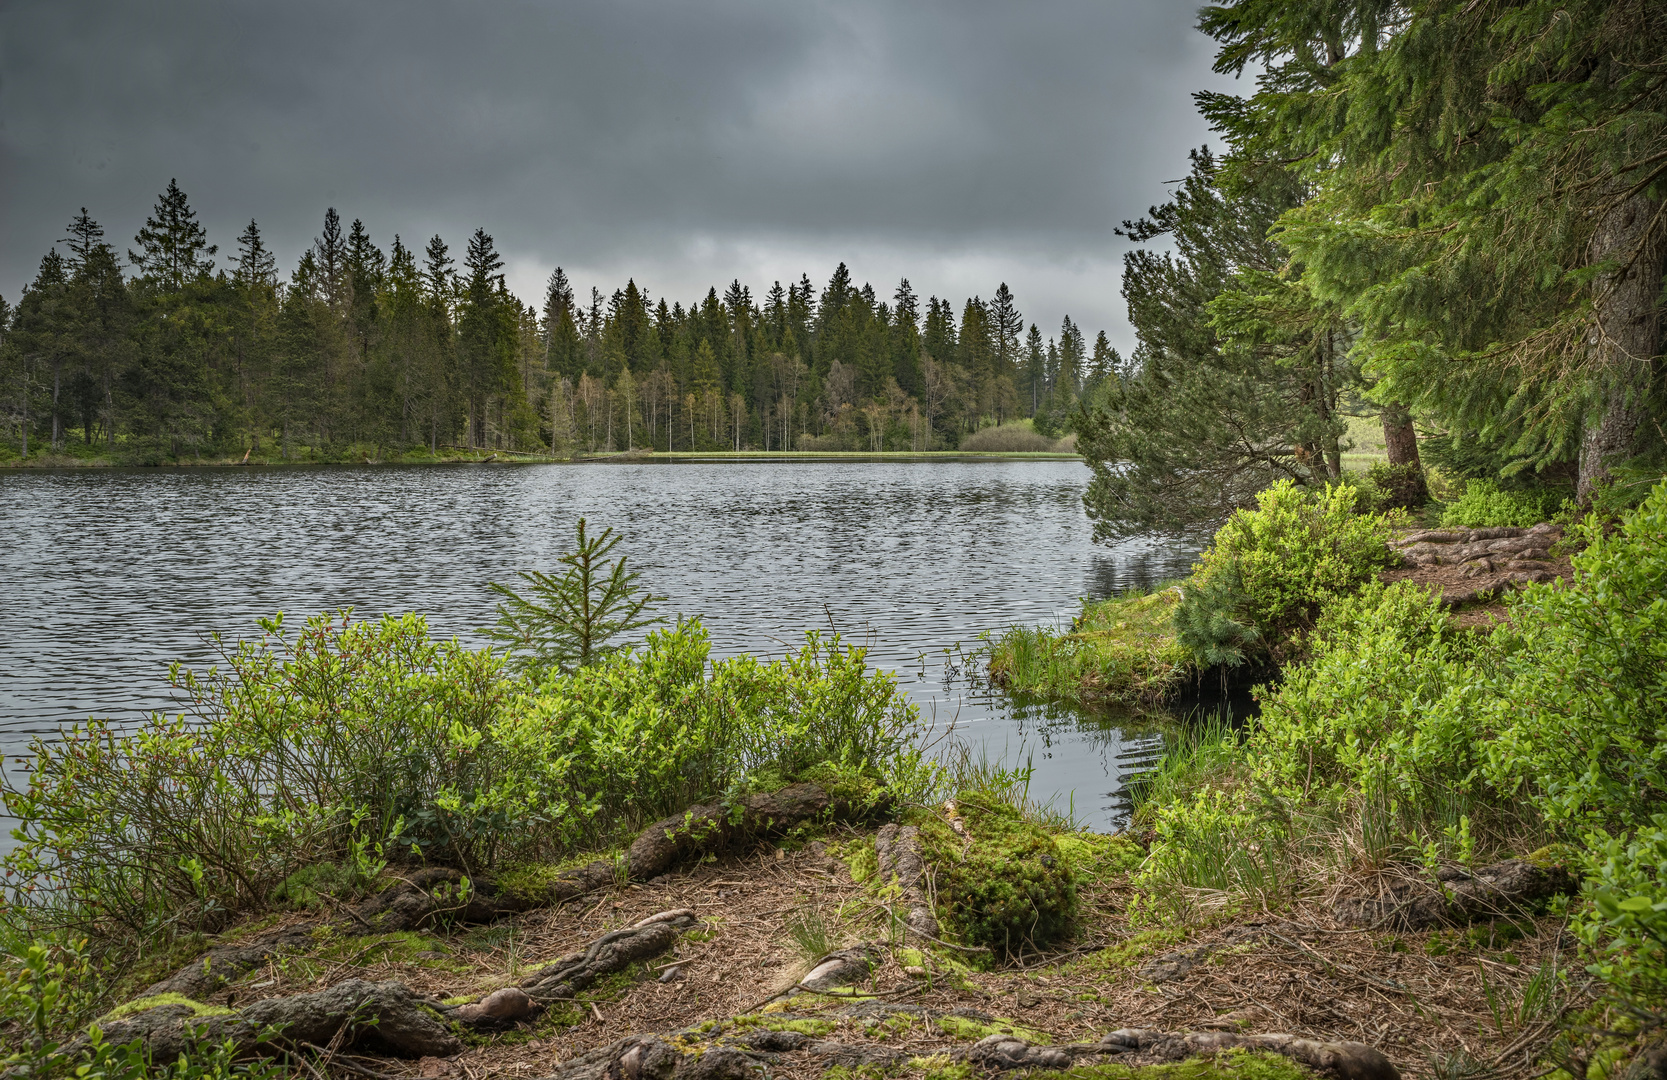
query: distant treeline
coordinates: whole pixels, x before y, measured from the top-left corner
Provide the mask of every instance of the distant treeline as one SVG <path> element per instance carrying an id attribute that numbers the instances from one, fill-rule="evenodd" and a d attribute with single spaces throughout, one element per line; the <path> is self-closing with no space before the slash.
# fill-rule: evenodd
<path id="1" fill-rule="evenodd" d="M 508 292 L 492 235 L 476 229 L 458 264 L 438 235 L 417 252 L 396 236 L 385 252 L 357 219 L 345 227 L 335 209 L 326 211 L 322 232 L 284 281 L 255 221 L 240 234 L 230 266 L 216 270 L 217 252 L 177 183 L 171 182 L 123 258 L 84 209 L 70 223 L 63 251 L 49 250 L 15 307 L 0 301 L 0 435 L 18 451 L 94 449 L 118 459 L 155 460 L 250 451 L 269 458 L 328 455 L 352 447 L 615 451 L 629 449 L 924 449 L 950 447 L 978 427 L 1032 416 L 1043 434 L 1064 433 L 1081 397 L 1115 376 L 1121 360 L 1101 332 L 1091 347 L 1068 316 L 1053 339 L 1026 324 L 1005 282 L 989 299 L 920 301 L 905 278 L 885 300 L 840 264 L 819 294 L 807 278 L 757 297 L 737 281 L 689 305 L 652 298 L 635 283 L 580 299 L 561 268 L 553 273 L 539 308 Z"/>

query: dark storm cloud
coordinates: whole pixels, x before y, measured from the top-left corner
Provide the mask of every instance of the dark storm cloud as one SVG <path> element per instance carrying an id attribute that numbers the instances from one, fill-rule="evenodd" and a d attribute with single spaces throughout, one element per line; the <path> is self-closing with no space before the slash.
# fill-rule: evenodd
<path id="1" fill-rule="evenodd" d="M 1065 310 L 1090 329 L 1121 325 L 1114 224 L 1164 196 L 1162 182 L 1184 172 L 1186 149 L 1208 139 L 1188 95 L 1217 81 L 1208 73 L 1209 43 L 1190 29 L 1192 5 L 1167 2 L 889 3 L 164 3 L 8 3 L 0 14 L 0 292 L 12 299 L 71 214 L 84 203 L 123 248 L 170 177 L 178 177 L 224 252 L 247 219 L 257 217 L 287 264 L 313 236 L 326 204 L 365 220 L 378 242 L 442 233 L 456 247 L 477 223 L 494 233 L 510 262 L 511 284 L 531 301 L 554 264 L 608 291 L 632 274 L 654 293 L 684 298 L 736 276 L 758 288 L 806 270 L 819 284 L 840 258 L 886 293 L 906 273 L 920 290 L 960 298 L 1010 281 L 1028 314 L 1051 329 Z"/>

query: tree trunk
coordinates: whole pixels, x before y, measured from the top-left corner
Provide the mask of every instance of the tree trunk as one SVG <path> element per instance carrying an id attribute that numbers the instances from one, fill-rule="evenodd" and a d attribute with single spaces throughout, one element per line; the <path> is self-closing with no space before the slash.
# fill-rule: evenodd
<path id="1" fill-rule="evenodd" d="M 1594 262 L 1617 260 L 1620 267 L 1599 277 L 1595 283 L 1597 320 L 1591 340 L 1593 365 L 1603 401 L 1601 415 L 1587 425 L 1581 443 L 1577 499 L 1589 504 L 1597 487 L 1609 479 L 1608 465 L 1636 454 L 1638 436 L 1646 415 L 1645 400 L 1649 390 L 1651 367 L 1659 347 L 1661 313 L 1657 303 L 1663 272 L 1663 256 L 1667 249 L 1653 225 L 1661 204 L 1639 193 L 1614 207 L 1603 217 L 1591 241 L 1591 256 Z"/>
<path id="2" fill-rule="evenodd" d="M 1410 412 L 1404 404 L 1396 402 L 1385 405 L 1380 415 L 1389 466 L 1406 471 L 1408 475 L 1405 483 L 1397 482 L 1398 503 L 1410 508 L 1424 504 L 1429 498 L 1427 479 L 1422 467 L 1415 429 Z"/>
<path id="3" fill-rule="evenodd" d="M 60 448 L 61 434 L 61 424 L 59 406 L 61 379 L 61 365 L 55 363 L 53 372 L 52 421 L 51 447 L 54 452 Z"/>

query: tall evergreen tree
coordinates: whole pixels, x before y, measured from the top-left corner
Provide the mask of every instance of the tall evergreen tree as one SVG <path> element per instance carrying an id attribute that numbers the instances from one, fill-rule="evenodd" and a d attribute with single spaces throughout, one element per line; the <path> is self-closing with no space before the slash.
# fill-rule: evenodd
<path id="1" fill-rule="evenodd" d="M 185 194 L 178 186 L 176 180 L 170 180 L 167 190 L 161 195 L 151 215 L 136 236 L 137 251 L 129 250 L 129 257 L 144 279 L 156 288 L 176 293 L 184 289 L 186 283 L 212 273 L 215 266 L 211 256 L 217 253 L 217 246 L 208 244 L 205 229 L 197 220 Z"/>

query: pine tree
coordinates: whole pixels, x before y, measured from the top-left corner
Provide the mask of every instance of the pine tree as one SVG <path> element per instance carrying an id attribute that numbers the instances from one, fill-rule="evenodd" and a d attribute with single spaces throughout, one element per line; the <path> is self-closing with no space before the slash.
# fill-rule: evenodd
<path id="1" fill-rule="evenodd" d="M 583 368 L 582 345 L 576 315 L 574 292 L 562 268 L 556 267 L 548 281 L 542 317 L 546 369 L 570 380 L 576 380 Z"/>
<path id="2" fill-rule="evenodd" d="M 994 355 L 996 375 L 1012 378 L 1018 375 L 1020 348 L 1019 335 L 1024 331 L 1024 318 L 1017 308 L 1015 299 L 1007 284 L 1003 281 L 997 289 L 990 306 L 990 325 Z"/>
<path id="3" fill-rule="evenodd" d="M 207 257 L 217 253 L 217 246 L 208 244 L 206 232 L 189 205 L 187 197 L 174 180 L 170 180 L 167 190 L 161 195 L 151 215 L 136 236 L 137 252 L 129 250 L 129 259 L 139 270 L 142 278 L 155 287 L 168 292 L 180 292 L 186 283 L 210 275 L 214 268 L 213 260 Z"/>
<path id="4" fill-rule="evenodd" d="M 240 287 L 275 286 L 277 273 L 275 256 L 265 245 L 256 221 L 252 219 L 238 239 L 239 255 L 234 279 Z"/>
<path id="5" fill-rule="evenodd" d="M 339 213 L 331 207 L 326 210 L 323 231 L 315 241 L 313 248 L 318 269 L 318 282 L 323 300 L 339 312 L 345 308 L 349 293 L 347 266 L 348 261 L 347 244 L 343 236 Z"/>

